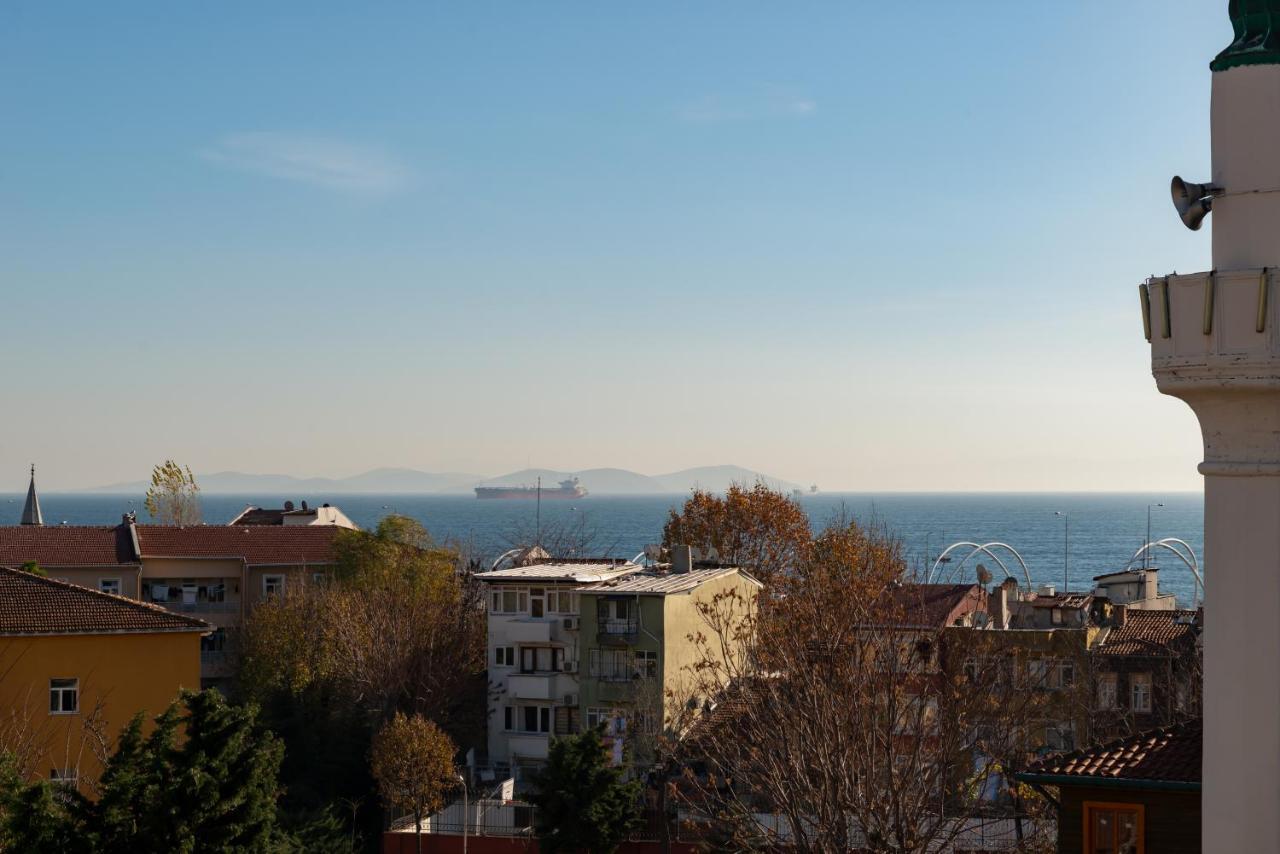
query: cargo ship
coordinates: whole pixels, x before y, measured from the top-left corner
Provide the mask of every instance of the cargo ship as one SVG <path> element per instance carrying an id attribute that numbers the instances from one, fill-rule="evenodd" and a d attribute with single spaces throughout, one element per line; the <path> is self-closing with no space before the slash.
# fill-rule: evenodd
<path id="1" fill-rule="evenodd" d="M 539 486 L 478 486 L 474 488 L 476 498 L 483 499 L 566 499 L 583 498 L 589 492 L 581 486 L 577 477 L 559 482 L 557 488 L 544 488 Z"/>

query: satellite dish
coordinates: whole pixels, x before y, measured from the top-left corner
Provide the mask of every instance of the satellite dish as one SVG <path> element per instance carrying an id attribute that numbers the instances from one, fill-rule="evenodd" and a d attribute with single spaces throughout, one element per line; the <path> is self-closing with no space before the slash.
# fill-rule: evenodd
<path id="1" fill-rule="evenodd" d="M 1173 176 L 1171 183 L 1171 195 L 1174 206 L 1184 224 L 1191 230 L 1199 230 L 1204 219 L 1212 210 L 1213 197 L 1222 193 L 1221 188 L 1211 184 L 1188 183 L 1178 176 Z"/>
<path id="2" fill-rule="evenodd" d="M 992 575 L 991 573 L 984 564 L 978 564 L 976 568 L 976 574 L 979 584 L 984 586 L 990 583 L 992 579 Z"/>

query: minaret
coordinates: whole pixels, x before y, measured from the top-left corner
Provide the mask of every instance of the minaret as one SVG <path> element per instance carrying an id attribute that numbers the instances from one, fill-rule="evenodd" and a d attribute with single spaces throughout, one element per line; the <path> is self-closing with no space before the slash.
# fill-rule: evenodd
<path id="1" fill-rule="evenodd" d="M 1235 41 L 1212 61 L 1211 183 L 1196 185 L 1174 180 L 1174 200 L 1187 225 L 1194 229 L 1212 209 L 1212 271 L 1153 278 L 1140 287 L 1145 332 L 1151 343 L 1153 373 L 1160 391 L 1186 401 L 1198 416 L 1204 442 L 1205 550 L 1208 584 L 1204 642 L 1203 850 L 1218 852 L 1280 852 L 1280 294 L 1275 293 L 1280 257 L 1280 0 L 1231 0 L 1229 6 Z"/>
<path id="2" fill-rule="evenodd" d="M 21 518 L 20 525 L 44 525 L 34 479 L 34 464 L 32 464 L 29 487 Z"/>

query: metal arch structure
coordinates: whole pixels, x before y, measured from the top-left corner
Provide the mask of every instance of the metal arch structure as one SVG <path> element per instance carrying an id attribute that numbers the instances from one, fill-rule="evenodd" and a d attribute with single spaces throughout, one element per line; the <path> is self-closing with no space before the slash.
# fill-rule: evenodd
<path id="1" fill-rule="evenodd" d="M 1025 561 L 1017 550 L 1009 544 L 1001 542 L 990 542 L 983 544 L 967 541 L 962 541 L 950 545 L 939 555 L 926 577 L 927 583 L 932 583 L 939 568 L 948 554 L 957 549 L 967 547 L 971 549 L 953 568 L 953 573 L 961 567 L 972 557 L 976 554 L 981 553 L 985 554 L 995 561 L 1005 573 L 1007 577 L 1015 577 L 1007 565 L 992 549 L 999 548 L 1006 550 L 1012 554 L 1022 569 L 1028 590 L 1032 587 L 1032 582 L 1028 567 Z"/>
<path id="2" fill-rule="evenodd" d="M 496 571 L 503 562 L 515 556 L 525 550 L 522 548 L 513 548 L 502 554 L 495 559 L 491 565 L 490 571 Z"/>
<path id="3" fill-rule="evenodd" d="M 1205 585 L 1194 550 L 1187 542 L 1178 538 L 1169 537 L 1153 542 L 1149 542 L 1140 547 L 1129 560 L 1124 569 L 1126 571 L 1130 570 L 1135 562 L 1139 560 L 1144 554 L 1158 548 L 1163 548 L 1178 557 L 1191 572 L 1200 594 L 1199 598 L 1203 600 L 1205 593 Z M 1187 549 L 1185 554 L 1177 546 Z"/>

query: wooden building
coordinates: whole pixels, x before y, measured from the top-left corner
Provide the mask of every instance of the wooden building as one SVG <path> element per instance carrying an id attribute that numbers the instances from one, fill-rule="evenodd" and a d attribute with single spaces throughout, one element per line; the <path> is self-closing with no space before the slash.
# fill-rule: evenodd
<path id="1" fill-rule="evenodd" d="M 1058 809 L 1058 851 L 1063 854 L 1199 854 L 1201 847 L 1201 788 L 1202 726 L 1198 719 L 1086 749 L 1047 757 L 1016 776 L 1054 799 Z"/>

